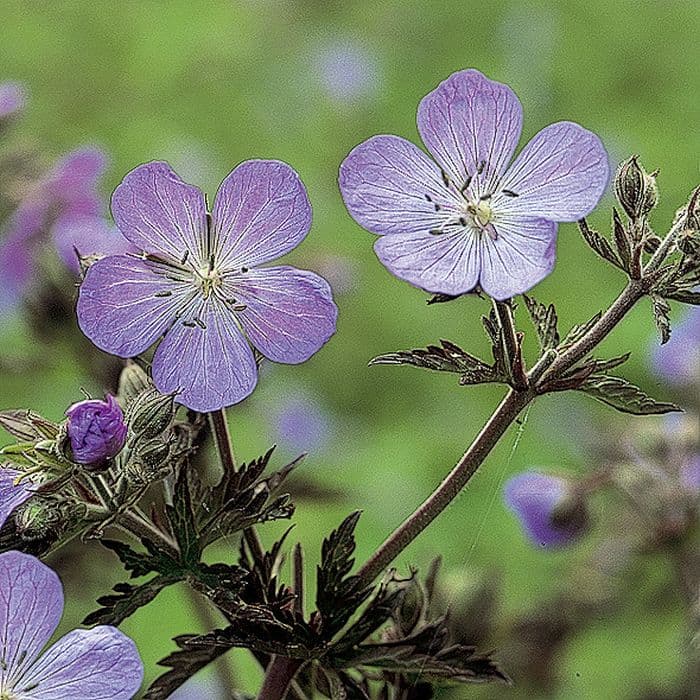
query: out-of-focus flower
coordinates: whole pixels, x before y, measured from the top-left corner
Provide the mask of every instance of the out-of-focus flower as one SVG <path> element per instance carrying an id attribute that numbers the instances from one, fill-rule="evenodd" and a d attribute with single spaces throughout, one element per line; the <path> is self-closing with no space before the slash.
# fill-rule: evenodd
<path id="1" fill-rule="evenodd" d="M 154 162 L 137 167 L 124 178 L 112 197 L 112 213 L 121 232 L 144 253 L 140 257 L 119 255 L 104 258 L 89 267 L 80 291 L 77 310 L 80 328 L 100 349 L 125 358 L 143 352 L 164 334 L 153 359 L 153 380 L 161 394 L 177 393 L 179 403 L 205 413 L 239 402 L 251 393 L 257 383 L 257 367 L 249 342 L 272 361 L 294 364 L 303 362 L 320 349 L 335 331 L 337 312 L 328 283 L 314 273 L 287 266 L 257 267 L 292 250 L 305 238 L 311 224 L 311 210 L 304 186 L 293 168 L 281 162 L 257 160 L 242 163 L 221 183 L 209 221 L 201 190 L 182 181 L 165 162 Z"/>
<path id="2" fill-rule="evenodd" d="M 99 465 L 116 456 L 124 446 L 127 434 L 127 428 L 122 410 L 114 397 L 107 394 L 106 401 L 89 399 L 74 404 L 67 409 L 67 429 L 73 461 L 80 464 L 91 465 Z"/>
<path id="3" fill-rule="evenodd" d="M 360 277 L 360 271 L 356 262 L 348 256 L 332 254 L 323 254 L 312 257 L 314 267 L 319 273 L 323 277 L 329 282 L 334 293 L 339 294 L 345 294 L 350 293 L 358 287 L 358 280 Z"/>
<path id="4" fill-rule="evenodd" d="M 31 282 L 38 256 L 46 253 L 46 246 L 53 237 L 62 259 L 73 271 L 77 271 L 77 260 L 73 246 L 83 255 L 129 251 L 128 242 L 117 232 L 112 236 L 106 235 L 107 224 L 100 217 L 105 205 L 97 187 L 107 164 L 105 153 L 93 148 L 85 148 L 73 151 L 60 160 L 26 195 L 8 221 L 0 241 L 0 276 L 3 281 L 0 291 L 0 314 L 11 310 L 22 298 Z M 94 229 L 85 225 L 88 220 L 93 221 Z M 104 246 L 110 250 L 101 251 Z"/>
<path id="5" fill-rule="evenodd" d="M 380 70 L 375 56 L 365 47 L 357 41 L 350 39 L 333 41 L 321 46 L 314 58 L 314 70 L 322 87 L 331 99 L 341 102 L 349 102 L 370 96 L 378 91 L 380 79 Z"/>
<path id="6" fill-rule="evenodd" d="M 366 229 L 381 236 L 374 246 L 379 259 L 393 274 L 427 291 L 454 295 L 466 293 L 478 285 L 495 299 L 505 299 L 526 291 L 550 273 L 554 265 L 557 222 L 576 221 L 590 212 L 597 204 L 608 182 L 608 157 L 598 136 L 571 122 L 557 122 L 538 132 L 508 167 L 521 133 L 522 108 L 511 88 L 488 79 L 475 69 L 455 73 L 421 101 L 418 111 L 418 129 L 435 162 L 413 144 L 396 136 L 376 136 L 354 148 L 340 167 L 340 186 L 347 208 L 356 221 Z"/>
<path id="7" fill-rule="evenodd" d="M 281 441 L 295 452 L 318 452 L 328 445 L 333 431 L 331 417 L 313 398 L 299 394 L 281 401 L 275 415 L 276 431 Z"/>
<path id="8" fill-rule="evenodd" d="M 692 493 L 696 493 L 700 494 L 700 454 L 695 454 L 690 457 L 686 463 L 682 465 L 679 471 L 679 478 L 681 486 L 688 491 Z"/>
<path id="9" fill-rule="evenodd" d="M 30 498 L 32 494 L 31 483 L 25 479 L 20 482 L 21 473 L 5 466 L 0 466 L 0 529 L 11 513 L 19 506 Z"/>
<path id="10" fill-rule="evenodd" d="M 518 518 L 526 534 L 534 543 L 546 548 L 551 548 L 565 545 L 579 537 L 586 531 L 588 521 L 587 512 L 584 500 L 575 493 L 570 482 L 566 479 L 532 471 L 517 475 L 508 481 L 504 490 L 505 502 Z"/>
<path id="11" fill-rule="evenodd" d="M 113 626 L 98 626 L 88 630 L 79 629 L 71 631 L 50 647 L 40 656 L 42 650 L 57 627 L 62 615 L 64 605 L 62 585 L 57 575 L 35 557 L 15 551 L 0 554 L 0 647 L 2 654 L 0 669 L 0 698 L 36 700 L 52 700 L 63 698 L 130 700 L 140 687 L 143 677 L 143 666 L 135 643 Z"/>
<path id="12" fill-rule="evenodd" d="M 26 103 L 26 92 L 24 86 L 16 82 L 5 82 L 0 84 L 0 121 L 6 119 L 15 117 L 23 111 Z"/>
<path id="13" fill-rule="evenodd" d="M 200 680 L 198 677 L 190 679 L 176 690 L 172 694 L 168 696 L 168 700 L 217 700 L 225 698 L 229 695 L 216 679 L 210 678 Z"/>
<path id="14" fill-rule="evenodd" d="M 652 355 L 652 366 L 657 375 L 669 382 L 681 387 L 700 383 L 700 307 L 691 307 L 685 318 L 673 329 L 670 340 L 664 345 L 654 347 Z"/>

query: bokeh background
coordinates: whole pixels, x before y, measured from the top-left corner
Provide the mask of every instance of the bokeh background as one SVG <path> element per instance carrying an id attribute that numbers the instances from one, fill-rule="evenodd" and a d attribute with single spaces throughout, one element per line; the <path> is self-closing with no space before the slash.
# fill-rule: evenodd
<path id="1" fill-rule="evenodd" d="M 0 80 L 20 80 L 30 95 L 24 115 L 11 138 L 41 153 L 47 164 L 79 145 L 96 145 L 110 155 L 103 189 L 105 200 L 126 171 L 147 160 L 166 159 L 183 177 L 213 195 L 221 179 L 240 161 L 254 157 L 283 159 L 298 169 L 315 208 L 312 233 L 288 261 L 326 274 L 334 288 L 340 311 L 338 334 L 316 357 L 301 367 L 268 366 L 255 395 L 229 412 L 238 457 L 248 460 L 278 442 L 280 460 L 309 450 L 297 484 L 296 538 L 304 543 L 310 564 L 317 562 L 321 539 L 351 509 L 362 509 L 357 556 L 362 559 L 421 502 L 459 457 L 503 394 L 499 387 L 459 388 L 456 379 L 411 368 L 367 367 L 367 360 L 381 352 L 422 346 L 445 337 L 482 356 L 489 350 L 479 322 L 488 302 L 475 298 L 427 307 L 426 294 L 390 276 L 374 257 L 372 235 L 360 229 L 346 213 L 337 186 L 337 166 L 353 146 L 376 133 L 393 133 L 418 141 L 414 115 L 419 100 L 454 70 L 472 67 L 512 86 L 524 104 L 524 141 L 545 125 L 561 119 L 574 120 L 602 136 L 613 164 L 636 152 L 648 169 L 659 168 L 660 203 L 653 220 L 662 231 L 698 180 L 700 103 L 698 99 L 700 10 L 693 1 L 533 2 L 300 0 L 59 2 L 1 0 Z M 520 430 L 509 432 L 461 497 L 396 562 L 401 571 L 443 555 L 451 602 L 485 584 L 497 602 L 484 613 L 495 629 L 484 640 L 509 671 L 509 652 L 498 634 L 511 620 L 542 608 L 563 591 L 607 585 L 598 578 L 623 576 L 621 601 L 594 612 L 555 653 L 551 682 L 536 687 L 527 677 L 512 689 L 493 686 L 445 691 L 441 698 L 639 698 L 653 689 L 660 698 L 673 697 L 688 647 L 682 606 L 664 557 L 639 557 L 628 567 L 630 555 L 609 527 L 619 500 L 603 497 L 593 504 L 597 527 L 578 545 L 552 553 L 531 545 L 502 501 L 502 483 L 511 475 L 533 466 L 581 476 L 593 468 L 600 445 L 629 429 L 630 419 L 611 414 L 584 396 L 561 395 L 540 400 L 527 414 Z M 56 420 L 84 389 L 98 395 L 103 389 L 80 368 L 60 340 L 38 348 L 21 312 L 2 318 L 0 407 L 31 407 Z M 534 293 L 541 301 L 556 302 L 564 329 L 605 307 L 624 284 L 623 276 L 594 256 L 571 223 L 560 227 L 557 267 Z M 171 636 L 204 630 L 186 594 L 175 587 L 123 625 L 138 642 L 150 680 L 158 673 L 155 663 L 172 649 Z M 642 303 L 621 325 L 601 352 L 634 351 L 624 375 L 661 399 L 688 399 L 653 373 L 649 356 L 656 339 L 649 305 Z M 94 598 L 123 576 L 112 558 L 93 546 L 90 559 L 55 558 L 67 586 L 66 626 L 75 626 L 94 606 Z M 241 651 L 231 655 L 243 688 L 254 688 L 260 674 Z M 590 219 L 598 228 L 609 225 L 610 194 Z M 602 556 L 609 564 L 586 576 L 591 561 Z M 282 525 L 260 529 L 264 540 L 279 535 Z M 663 419 L 642 418 L 643 429 L 657 429 Z M 73 321 L 66 321 L 66 334 L 77 333 Z"/>

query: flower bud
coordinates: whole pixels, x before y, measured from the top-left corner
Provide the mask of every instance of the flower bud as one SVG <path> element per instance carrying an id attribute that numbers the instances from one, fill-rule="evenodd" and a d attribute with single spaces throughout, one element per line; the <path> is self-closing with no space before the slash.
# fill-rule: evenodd
<path id="1" fill-rule="evenodd" d="M 171 453 L 170 445 L 161 441 L 154 440 L 146 443 L 139 444 L 137 450 L 133 455 L 125 469 L 124 474 L 129 481 L 134 483 L 147 484 L 162 478 L 171 470 L 169 460 Z"/>
<path id="2" fill-rule="evenodd" d="M 67 433 L 70 444 L 71 460 L 79 464 L 99 466 L 117 455 L 125 444 L 127 432 L 127 428 L 122 411 L 113 395 L 106 395 L 106 401 L 93 399 L 81 401 L 72 405 L 66 412 L 67 418 Z"/>
<path id="3" fill-rule="evenodd" d="M 658 191 L 656 183 L 656 172 L 648 174 L 639 163 L 637 156 L 633 156 L 622 163 L 618 169 L 615 179 L 615 193 L 620 203 L 630 218 L 634 220 L 646 215 L 656 206 L 658 198 Z"/>
<path id="4" fill-rule="evenodd" d="M 119 375 L 118 396 L 122 405 L 127 406 L 142 393 L 146 391 L 152 386 L 147 374 L 139 365 L 134 362 L 128 362 Z"/>
<path id="5" fill-rule="evenodd" d="M 510 479 L 505 488 L 505 502 L 518 518 L 526 534 L 533 542 L 547 548 L 566 545 L 583 534 L 588 526 L 588 515 L 586 505 L 581 494 L 576 493 L 570 482 L 562 478 L 535 472 L 525 472 Z"/>
<path id="6" fill-rule="evenodd" d="M 134 401 L 129 410 L 129 426 L 133 433 L 141 438 L 149 439 L 154 438 L 163 433 L 171 424 L 174 414 L 174 395 L 170 394 L 166 395 L 160 393 L 155 389 L 149 389 L 140 394 Z"/>
<path id="7" fill-rule="evenodd" d="M 60 506 L 56 502 L 36 496 L 17 509 L 14 516 L 16 527 L 23 540 L 28 541 L 40 540 L 50 534 L 58 536 L 63 529 L 61 524 L 62 518 Z"/>

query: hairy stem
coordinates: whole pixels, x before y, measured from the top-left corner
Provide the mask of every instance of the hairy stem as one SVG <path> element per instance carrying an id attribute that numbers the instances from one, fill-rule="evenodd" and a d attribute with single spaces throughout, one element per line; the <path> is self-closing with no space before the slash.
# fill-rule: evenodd
<path id="1" fill-rule="evenodd" d="M 296 673 L 302 664 L 301 660 L 280 656 L 275 656 L 269 663 L 266 672 L 263 684 L 258 695 L 258 700 L 284 700 Z"/>
<path id="2" fill-rule="evenodd" d="M 519 392 L 511 389 L 492 416 L 456 465 L 439 486 L 423 504 L 389 536 L 357 573 L 363 585 L 370 585 L 390 564 L 447 506 L 458 495 L 511 424 L 534 397 L 534 393 L 527 391 Z"/>

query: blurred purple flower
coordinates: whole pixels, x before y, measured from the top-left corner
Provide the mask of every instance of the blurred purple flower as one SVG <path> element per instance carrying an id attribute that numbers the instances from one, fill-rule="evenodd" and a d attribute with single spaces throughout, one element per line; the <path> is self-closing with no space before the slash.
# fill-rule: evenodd
<path id="1" fill-rule="evenodd" d="M 105 401 L 94 399 L 85 400 L 74 404 L 67 409 L 67 432 L 70 442 L 73 461 L 80 464 L 91 465 L 99 465 L 116 456 L 124 446 L 127 434 L 127 428 L 122 410 L 114 397 L 108 394 Z"/>
<path id="2" fill-rule="evenodd" d="M 700 494 L 700 454 L 696 454 L 691 456 L 685 464 L 681 466 L 679 475 L 681 486 L 689 492 L 693 493 Z"/>
<path id="3" fill-rule="evenodd" d="M 77 220 L 85 223 L 87 216 L 97 221 L 103 209 L 103 201 L 98 190 L 98 184 L 106 166 L 107 161 L 104 153 L 94 148 L 86 148 L 73 151 L 64 157 L 32 188 L 10 218 L 0 244 L 0 276 L 4 280 L 0 290 L 0 314 L 9 311 L 20 301 L 32 279 L 35 257 L 43 253 L 54 227 L 56 240 L 62 258 L 75 271 L 77 263 L 74 252 L 69 256 L 66 249 L 66 230 L 71 228 Z M 93 231 L 81 227 L 82 240 L 74 234 L 70 241 L 84 255 L 102 252 L 96 246 L 105 244 L 101 230 L 93 240 Z M 127 250 L 127 242 L 120 236 L 111 248 Z"/>
<path id="4" fill-rule="evenodd" d="M 371 95 L 378 91 L 379 81 L 379 70 L 376 59 L 366 48 L 352 39 L 334 41 L 320 48 L 315 57 L 314 68 L 323 89 L 332 99 L 342 102 L 354 101 Z"/>
<path id="5" fill-rule="evenodd" d="M 24 109 L 26 102 L 26 91 L 22 84 L 14 82 L 5 82 L 0 84 L 0 120 L 16 116 Z"/>
<path id="6" fill-rule="evenodd" d="M 334 293 L 339 294 L 344 294 L 352 292 L 357 288 L 360 272 L 356 263 L 353 259 L 347 256 L 332 254 L 323 254 L 313 258 L 315 269 L 329 282 Z"/>
<path id="7" fill-rule="evenodd" d="M 32 494 L 31 483 L 25 479 L 18 483 L 21 473 L 5 466 L 0 466 L 0 529 L 11 513 L 19 506 L 30 498 Z"/>
<path id="8" fill-rule="evenodd" d="M 673 329 L 670 340 L 664 345 L 655 344 L 652 354 L 652 366 L 657 375 L 674 385 L 683 386 L 700 382 L 700 307 L 691 307 L 683 320 Z"/>
<path id="9" fill-rule="evenodd" d="M 197 676 L 190 679 L 168 696 L 168 700 L 215 700 L 229 697 L 225 690 L 216 679 L 209 678 L 200 680 Z"/>
<path id="10" fill-rule="evenodd" d="M 506 484 L 504 490 L 504 497 L 506 504 L 517 516 L 526 534 L 532 542 L 546 548 L 552 548 L 565 545 L 582 535 L 586 528 L 587 520 L 585 504 L 581 499 L 575 497 L 570 483 L 565 479 L 531 471 L 522 473 L 510 479 Z"/>
<path id="11" fill-rule="evenodd" d="M 275 416 L 276 430 L 281 441 L 295 452 L 318 452 L 328 445 L 333 430 L 330 416 L 314 399 L 304 396 L 295 396 L 282 401 Z"/>
<path id="12" fill-rule="evenodd" d="M 16 551 L 0 554 L 0 649 L 3 653 L 0 668 L 0 698 L 36 700 L 57 700 L 61 698 L 128 700 L 135 695 L 143 680 L 143 666 L 134 642 L 113 626 L 98 626 L 88 630 L 79 629 L 69 632 L 40 655 L 43 648 L 56 629 L 63 612 L 64 603 L 62 585 L 57 575 L 35 557 Z"/>
<path id="13" fill-rule="evenodd" d="M 339 184 L 348 210 L 360 225 L 381 236 L 374 246 L 379 259 L 394 275 L 428 291 L 455 295 L 471 291 L 477 284 L 495 299 L 505 299 L 526 291 L 550 273 L 554 265 L 557 222 L 576 221 L 594 209 L 607 185 L 609 172 L 606 151 L 596 135 L 571 122 L 558 122 L 543 129 L 525 146 L 512 164 L 508 167 L 521 133 L 522 108 L 511 88 L 488 79 L 475 69 L 454 73 L 421 101 L 418 111 L 418 129 L 435 163 L 413 144 L 396 136 L 376 136 L 354 148 L 341 165 Z"/>
<path id="14" fill-rule="evenodd" d="M 334 334 L 337 312 L 328 283 L 314 273 L 287 266 L 257 267 L 294 249 L 305 237 L 311 225 L 311 209 L 303 184 L 292 168 L 282 162 L 257 160 L 242 163 L 221 183 L 209 222 L 204 197 L 198 188 L 184 183 L 165 162 L 148 163 L 129 172 L 113 194 L 112 211 L 119 229 L 143 253 L 140 257 L 120 255 L 103 258 L 89 268 L 79 294 L 77 311 L 80 328 L 100 349 L 125 358 L 142 352 L 164 335 L 153 358 L 153 380 L 161 393 L 177 393 L 179 402 L 196 411 L 209 412 L 239 402 L 251 393 L 257 383 L 257 367 L 249 342 L 272 361 L 294 364 L 304 362 Z"/>

